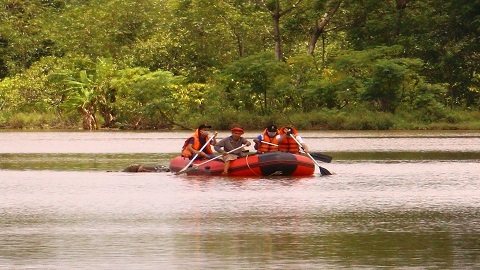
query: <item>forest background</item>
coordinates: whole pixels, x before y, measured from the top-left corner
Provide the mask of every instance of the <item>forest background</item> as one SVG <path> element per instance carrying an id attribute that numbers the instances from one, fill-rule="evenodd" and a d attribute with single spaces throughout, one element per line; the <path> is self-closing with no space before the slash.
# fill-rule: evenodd
<path id="1" fill-rule="evenodd" d="M 239 125 L 247 129 L 261 129 L 269 123 L 292 124 L 301 129 L 480 129 L 480 0 L 156 0 L 1 0 L 0 21 L 0 128 L 63 128 L 178 129 L 194 128 L 205 121 L 220 130 Z"/>

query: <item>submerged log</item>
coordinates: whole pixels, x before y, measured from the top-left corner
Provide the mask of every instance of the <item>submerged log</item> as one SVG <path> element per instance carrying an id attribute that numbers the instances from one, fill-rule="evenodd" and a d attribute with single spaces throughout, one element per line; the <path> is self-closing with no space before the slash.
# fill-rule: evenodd
<path id="1" fill-rule="evenodd" d="M 133 164 L 135 165 L 131 165 L 122 170 L 122 172 L 170 172 L 170 170 L 168 167 L 161 165 L 156 165 L 158 166 L 152 165 L 147 165 Z M 110 172 L 119 172 L 117 171 L 107 171 Z"/>

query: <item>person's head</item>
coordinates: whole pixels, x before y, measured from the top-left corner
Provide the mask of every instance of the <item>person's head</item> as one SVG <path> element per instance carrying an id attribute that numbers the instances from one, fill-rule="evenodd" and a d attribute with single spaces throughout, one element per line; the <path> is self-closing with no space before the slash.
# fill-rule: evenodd
<path id="1" fill-rule="evenodd" d="M 203 124 L 198 127 L 198 129 L 199 135 L 205 137 L 209 135 L 210 133 L 210 128 L 212 128 L 212 126 L 205 124 Z"/>
<path id="2" fill-rule="evenodd" d="M 295 130 L 294 128 L 290 126 L 286 126 L 283 131 L 283 132 L 287 134 L 287 137 L 290 137 L 290 134 L 295 134 Z"/>
<path id="3" fill-rule="evenodd" d="M 266 131 L 267 129 L 267 135 L 272 138 L 276 136 L 278 132 L 278 127 L 273 124 L 268 126 L 267 125 Z"/>
<path id="4" fill-rule="evenodd" d="M 244 134 L 244 130 L 239 127 L 235 127 L 231 129 L 233 139 L 235 139 L 235 140 L 239 138 Z"/>

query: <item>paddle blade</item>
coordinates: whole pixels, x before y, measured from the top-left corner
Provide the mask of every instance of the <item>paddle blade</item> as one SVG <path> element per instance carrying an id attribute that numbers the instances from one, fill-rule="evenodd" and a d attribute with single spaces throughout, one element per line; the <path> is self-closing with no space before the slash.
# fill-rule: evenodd
<path id="1" fill-rule="evenodd" d="M 312 157 L 316 159 L 317 160 L 327 163 L 330 163 L 331 162 L 333 158 L 330 156 L 320 153 L 310 153 Z"/>
<path id="2" fill-rule="evenodd" d="M 187 172 L 187 168 L 186 170 L 185 168 L 175 173 L 175 175 L 179 175 Z"/>
<path id="3" fill-rule="evenodd" d="M 188 165 L 179 171 L 174 174 L 177 175 L 178 175 L 186 173 L 194 169 L 196 169 L 197 166 L 190 164 Z"/>
<path id="4" fill-rule="evenodd" d="M 319 166 L 320 171 L 321 175 L 332 175 L 332 173 L 325 168 Z"/>

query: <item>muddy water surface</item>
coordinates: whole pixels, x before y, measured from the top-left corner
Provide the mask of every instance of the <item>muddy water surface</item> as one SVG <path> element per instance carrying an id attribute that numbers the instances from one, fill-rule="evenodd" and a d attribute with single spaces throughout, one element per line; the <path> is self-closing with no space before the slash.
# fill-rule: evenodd
<path id="1" fill-rule="evenodd" d="M 0 131 L 0 269 L 240 269 L 373 269 L 382 267 L 408 269 L 474 269 L 480 266 L 480 132 L 301 132 L 311 151 L 323 152 L 334 157 L 333 163 L 321 165 L 336 174 L 328 177 L 313 176 L 302 178 L 211 178 L 173 175 L 169 173 L 131 173 L 113 172 L 134 163 L 167 165 L 170 159 L 177 154 L 187 132 L 16 132 Z M 258 132 L 247 132 L 246 137 L 252 139 Z M 220 132 L 219 137 L 227 136 L 227 132 Z"/>

